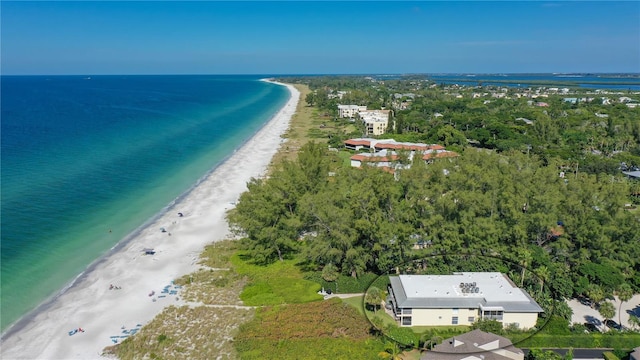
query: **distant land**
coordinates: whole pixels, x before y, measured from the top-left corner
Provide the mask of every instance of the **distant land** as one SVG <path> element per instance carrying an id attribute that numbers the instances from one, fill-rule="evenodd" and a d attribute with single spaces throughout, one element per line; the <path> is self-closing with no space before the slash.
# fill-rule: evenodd
<path id="1" fill-rule="evenodd" d="M 576 87 L 588 89 L 606 89 L 619 90 L 640 91 L 640 73 L 428 73 L 424 74 L 386 75 L 373 76 L 380 79 L 400 79 L 415 78 L 428 79 L 437 83 L 456 84 L 469 86 L 480 85 L 489 86 L 532 87 L 551 86 Z"/>

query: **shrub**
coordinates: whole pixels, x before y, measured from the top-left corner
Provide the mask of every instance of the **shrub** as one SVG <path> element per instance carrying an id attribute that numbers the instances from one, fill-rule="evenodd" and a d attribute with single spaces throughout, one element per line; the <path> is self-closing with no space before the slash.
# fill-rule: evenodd
<path id="1" fill-rule="evenodd" d="M 331 291 L 335 292 L 337 282 L 338 293 L 364 293 L 369 286 L 375 281 L 377 287 L 381 289 L 386 289 L 386 284 L 388 277 L 380 277 L 373 273 L 366 273 L 357 278 L 354 278 L 350 276 L 340 275 L 336 282 L 328 282 L 323 279 L 321 272 L 304 273 L 304 279 L 316 282 L 326 289 L 331 289 Z"/>
<path id="2" fill-rule="evenodd" d="M 618 356 L 617 356 L 612 352 L 608 351 L 604 351 L 606 352 L 603 352 L 603 356 L 605 360 L 620 360 Z"/>
<path id="3" fill-rule="evenodd" d="M 384 334 L 388 337 L 406 348 L 411 347 L 418 347 L 419 345 L 420 336 L 414 332 L 411 328 L 405 327 L 389 326 L 384 330 Z"/>

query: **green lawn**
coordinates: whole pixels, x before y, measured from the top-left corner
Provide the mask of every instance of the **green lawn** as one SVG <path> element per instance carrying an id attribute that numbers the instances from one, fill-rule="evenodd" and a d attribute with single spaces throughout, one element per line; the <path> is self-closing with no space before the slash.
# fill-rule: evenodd
<path id="1" fill-rule="evenodd" d="M 356 296 L 358 297 L 354 297 L 342 299 L 343 302 L 356 308 L 361 315 L 364 315 L 363 300 L 363 296 Z"/>
<path id="2" fill-rule="evenodd" d="M 317 293 L 321 289 L 321 285 L 302 278 L 302 274 L 296 265 L 295 260 L 278 261 L 266 266 L 255 265 L 243 259 L 242 253 L 240 252 L 231 257 L 234 268 L 238 274 L 248 276 L 249 282 L 242 292 L 240 296 L 245 305 L 252 306 L 256 306 L 301 303 L 316 301 L 324 298 Z"/>

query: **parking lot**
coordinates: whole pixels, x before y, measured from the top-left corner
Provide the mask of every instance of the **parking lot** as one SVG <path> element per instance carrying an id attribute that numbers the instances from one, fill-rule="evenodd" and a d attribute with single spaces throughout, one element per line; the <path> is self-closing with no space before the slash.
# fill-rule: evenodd
<path id="1" fill-rule="evenodd" d="M 592 308 L 587 302 L 582 303 L 577 299 L 572 299 L 567 301 L 568 304 L 573 311 L 571 323 L 592 324 L 595 326 L 601 331 L 605 331 L 604 320 L 595 307 Z M 628 321 L 630 313 L 640 317 L 640 294 L 636 294 L 633 298 L 622 305 L 621 324 L 625 328 L 630 329 L 632 328 Z M 612 320 L 617 324 L 619 321 L 619 316 L 618 311 L 620 304 L 620 302 L 616 296 L 615 300 L 606 300 L 614 304 L 616 311 L 616 315 Z"/>

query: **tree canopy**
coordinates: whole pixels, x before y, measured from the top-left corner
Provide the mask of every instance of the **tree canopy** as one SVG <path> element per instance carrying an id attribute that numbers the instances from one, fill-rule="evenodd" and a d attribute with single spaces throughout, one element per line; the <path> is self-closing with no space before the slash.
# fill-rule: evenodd
<path id="1" fill-rule="evenodd" d="M 257 262 L 267 262 L 299 255 L 319 270 L 331 263 L 342 274 L 356 277 L 366 272 L 384 273 L 414 259 L 436 254 L 465 253 L 503 257 L 513 261 L 512 277 L 538 292 L 548 289 L 558 297 L 593 293 L 590 284 L 598 286 L 605 298 L 626 282 L 636 290 L 640 287 L 639 243 L 640 225 L 637 215 L 623 209 L 630 186 L 624 181 L 611 181 L 611 177 L 579 173 L 564 178 L 559 175 L 563 168 L 563 162 L 517 151 L 504 153 L 468 148 L 456 159 L 447 159 L 430 164 L 416 161 L 410 169 L 397 171 L 394 175 L 375 168 L 338 167 L 329 172 L 332 154 L 320 145 L 311 143 L 302 148 L 296 161 L 284 163 L 267 178 L 251 180 L 236 209 L 229 216 L 230 223 L 246 237 L 246 243 Z M 428 245 L 425 250 L 412 249 L 419 240 Z"/>

